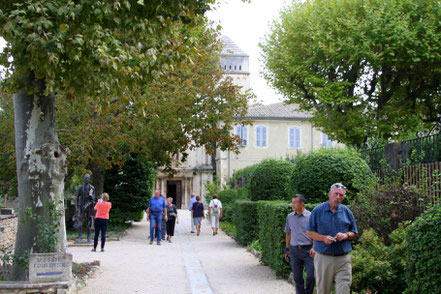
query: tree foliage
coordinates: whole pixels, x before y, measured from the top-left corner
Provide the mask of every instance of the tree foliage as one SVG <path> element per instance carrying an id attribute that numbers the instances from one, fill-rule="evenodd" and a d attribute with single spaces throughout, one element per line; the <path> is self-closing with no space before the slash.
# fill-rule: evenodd
<path id="1" fill-rule="evenodd" d="M 272 30 L 262 45 L 266 71 L 265 75 L 272 85 L 285 95 L 290 103 L 298 103 L 302 109 L 313 113 L 313 121 L 334 139 L 344 143 L 361 145 L 370 137 L 393 138 L 404 132 L 415 130 L 422 122 L 436 122 L 440 120 L 441 106 L 440 86 L 441 70 L 441 37 L 439 33 L 441 29 L 441 12 L 439 1 L 399 0 L 314 0 L 310 1 L 295 2 L 281 12 L 280 18 L 273 23 Z"/>

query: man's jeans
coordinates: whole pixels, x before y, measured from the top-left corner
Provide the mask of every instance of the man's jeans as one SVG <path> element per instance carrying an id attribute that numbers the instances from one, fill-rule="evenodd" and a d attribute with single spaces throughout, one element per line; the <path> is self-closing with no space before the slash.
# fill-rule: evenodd
<path id="1" fill-rule="evenodd" d="M 290 246 L 290 253 L 291 267 L 293 272 L 296 289 L 296 294 L 312 294 L 314 289 L 315 282 L 314 275 L 314 260 L 309 254 L 310 250 L 313 246 L 309 246 L 305 248 L 300 248 L 296 246 Z M 303 275 L 303 271 L 304 267 L 307 275 L 306 282 L 306 288 L 304 282 Z"/>
<path id="2" fill-rule="evenodd" d="M 150 235 L 151 241 L 153 241 L 155 234 L 155 226 L 157 223 L 157 232 L 156 239 L 157 237 L 157 242 L 161 242 L 161 238 L 162 222 L 163 214 L 161 213 L 151 213 L 150 216 Z"/>

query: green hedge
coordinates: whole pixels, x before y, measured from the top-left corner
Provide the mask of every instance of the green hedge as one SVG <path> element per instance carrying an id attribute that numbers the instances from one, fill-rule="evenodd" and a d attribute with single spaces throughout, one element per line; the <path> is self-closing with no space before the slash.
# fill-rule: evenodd
<path id="1" fill-rule="evenodd" d="M 223 218 L 221 220 L 225 221 L 229 221 L 232 222 L 233 220 L 233 205 L 236 200 L 242 200 L 240 199 L 246 200 L 248 197 L 248 193 L 242 189 L 227 189 L 219 192 L 218 193 L 218 199 L 221 201 L 222 205 Z"/>
<path id="2" fill-rule="evenodd" d="M 258 210 L 257 214 L 259 229 L 259 239 L 262 250 L 262 262 L 269 265 L 275 272 L 278 277 L 288 277 L 291 271 L 291 269 L 288 263 L 284 262 L 285 248 L 285 235 L 284 231 L 287 215 L 292 212 L 292 207 L 288 202 L 276 201 L 259 201 L 257 206 Z"/>
<path id="3" fill-rule="evenodd" d="M 349 149 L 331 149 L 327 148 L 312 151 L 306 155 L 299 154 L 294 160 L 295 162 L 290 182 L 290 188 L 291 194 L 299 193 L 304 195 L 308 202 L 322 202 L 328 200 L 329 189 L 332 184 L 338 182 L 342 183 L 348 188 L 347 193 L 347 199 L 352 197 L 363 187 L 376 181 L 375 178 L 368 165 L 357 152 Z"/>
<path id="4" fill-rule="evenodd" d="M 236 239 L 239 244 L 246 246 L 250 243 L 258 238 L 258 225 L 257 208 L 258 202 L 247 200 L 239 200 L 234 202 L 233 206 L 234 214 L 234 222 L 236 229 L 237 234 Z"/>
<path id="5" fill-rule="evenodd" d="M 414 222 L 408 229 L 408 280 L 409 284 L 406 293 L 412 294 L 415 293 L 441 293 L 441 282 L 440 284 L 441 269 L 441 203 L 439 202 L 431 208 L 427 210 L 418 218 Z"/>
<path id="6" fill-rule="evenodd" d="M 289 186 L 291 174 L 294 168 L 294 164 L 288 161 L 277 160 L 273 159 L 267 159 L 258 164 L 251 176 L 249 185 L 251 200 L 255 201 L 262 200 L 285 200 L 290 199 Z"/>

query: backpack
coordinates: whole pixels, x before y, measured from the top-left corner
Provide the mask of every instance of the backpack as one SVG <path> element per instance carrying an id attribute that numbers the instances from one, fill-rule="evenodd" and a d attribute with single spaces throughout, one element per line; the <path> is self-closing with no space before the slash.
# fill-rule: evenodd
<path id="1" fill-rule="evenodd" d="M 213 214 L 219 214 L 220 212 L 219 204 L 219 200 L 218 200 L 216 205 L 216 201 L 215 203 L 213 199 L 212 201 L 214 206 L 213 205 L 212 210 Z"/>

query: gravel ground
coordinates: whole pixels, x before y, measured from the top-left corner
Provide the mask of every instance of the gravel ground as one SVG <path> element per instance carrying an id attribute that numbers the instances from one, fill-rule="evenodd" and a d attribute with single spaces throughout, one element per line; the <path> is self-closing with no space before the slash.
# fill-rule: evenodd
<path id="1" fill-rule="evenodd" d="M 101 267 L 80 291 L 80 293 L 100 294 L 123 293 L 162 293 L 223 293 L 227 294 L 240 293 L 295 293 L 294 287 L 283 280 L 277 279 L 274 274 L 268 267 L 260 265 L 257 259 L 220 230 L 219 235 L 213 236 L 208 220 L 203 220 L 201 235 L 190 234 L 190 213 L 186 210 L 179 210 L 180 222 L 176 227 L 173 243 L 163 241 L 161 246 L 149 245 L 147 238 L 149 234 L 147 221 L 135 223 L 126 236 L 120 241 L 110 242 L 106 244 L 105 252 L 91 252 L 91 247 L 69 247 L 75 262 L 89 262 L 95 260 L 101 260 Z"/>

